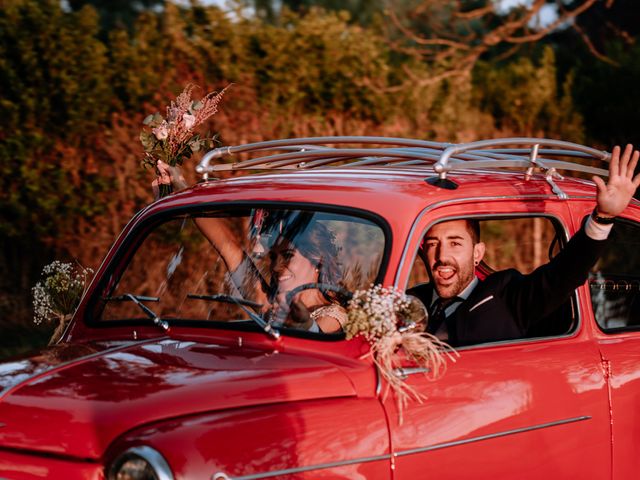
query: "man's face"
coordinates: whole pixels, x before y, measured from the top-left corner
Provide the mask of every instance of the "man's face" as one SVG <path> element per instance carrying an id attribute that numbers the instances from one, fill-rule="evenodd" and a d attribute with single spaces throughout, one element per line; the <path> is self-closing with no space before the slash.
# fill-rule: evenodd
<path id="1" fill-rule="evenodd" d="M 475 266 L 482 258 L 485 248 L 482 242 L 474 244 L 471 233 L 465 220 L 455 220 L 440 223 L 432 227 L 426 234 L 423 249 L 426 255 L 429 276 L 439 296 L 443 298 L 451 298 L 459 294 L 467 287 L 474 277 Z"/>

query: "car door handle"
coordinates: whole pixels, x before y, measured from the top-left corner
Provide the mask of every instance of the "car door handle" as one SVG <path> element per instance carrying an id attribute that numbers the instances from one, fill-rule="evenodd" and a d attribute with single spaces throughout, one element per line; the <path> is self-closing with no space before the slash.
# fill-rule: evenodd
<path id="1" fill-rule="evenodd" d="M 425 374 L 430 372 L 430 368 L 418 367 L 401 367 L 393 369 L 394 375 L 403 380 L 407 378 L 408 376 L 416 374 Z"/>

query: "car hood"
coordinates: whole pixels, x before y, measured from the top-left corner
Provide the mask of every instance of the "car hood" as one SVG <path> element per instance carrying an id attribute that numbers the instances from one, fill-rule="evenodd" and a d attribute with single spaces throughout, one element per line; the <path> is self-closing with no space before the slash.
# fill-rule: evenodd
<path id="1" fill-rule="evenodd" d="M 111 348 L 64 345 L 45 350 L 41 355 L 0 365 L 0 447 L 33 450 L 88 459 L 99 458 L 117 436 L 135 427 L 152 422 L 185 415 L 270 403 L 355 395 L 354 387 L 345 373 L 330 362 L 308 356 L 168 339 L 122 344 Z"/>

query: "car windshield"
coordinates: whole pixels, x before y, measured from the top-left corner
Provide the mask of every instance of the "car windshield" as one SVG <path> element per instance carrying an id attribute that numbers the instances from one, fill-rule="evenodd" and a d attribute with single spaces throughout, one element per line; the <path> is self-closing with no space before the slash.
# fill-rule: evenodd
<path id="1" fill-rule="evenodd" d="M 172 325 L 187 321 L 261 323 L 278 330 L 304 330 L 319 333 L 339 333 L 346 318 L 345 307 L 352 291 L 369 287 L 378 277 L 385 248 L 385 236 L 382 228 L 371 220 L 350 215 L 318 211 L 274 208 L 247 208 L 243 209 L 209 211 L 175 216 L 162 222 L 149 231 L 132 254 L 126 255 L 122 262 L 127 265 L 116 265 L 100 297 L 97 319 L 103 322 L 154 320 L 157 324 L 164 321 Z"/>

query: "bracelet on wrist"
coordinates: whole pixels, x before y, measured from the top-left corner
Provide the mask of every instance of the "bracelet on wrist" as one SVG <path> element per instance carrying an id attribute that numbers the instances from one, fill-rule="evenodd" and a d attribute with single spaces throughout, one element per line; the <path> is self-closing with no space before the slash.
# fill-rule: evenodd
<path id="1" fill-rule="evenodd" d="M 616 217 L 610 217 L 600 216 L 598 213 L 597 208 L 592 211 L 591 218 L 597 223 L 603 225 L 610 225 L 614 223 Z"/>

